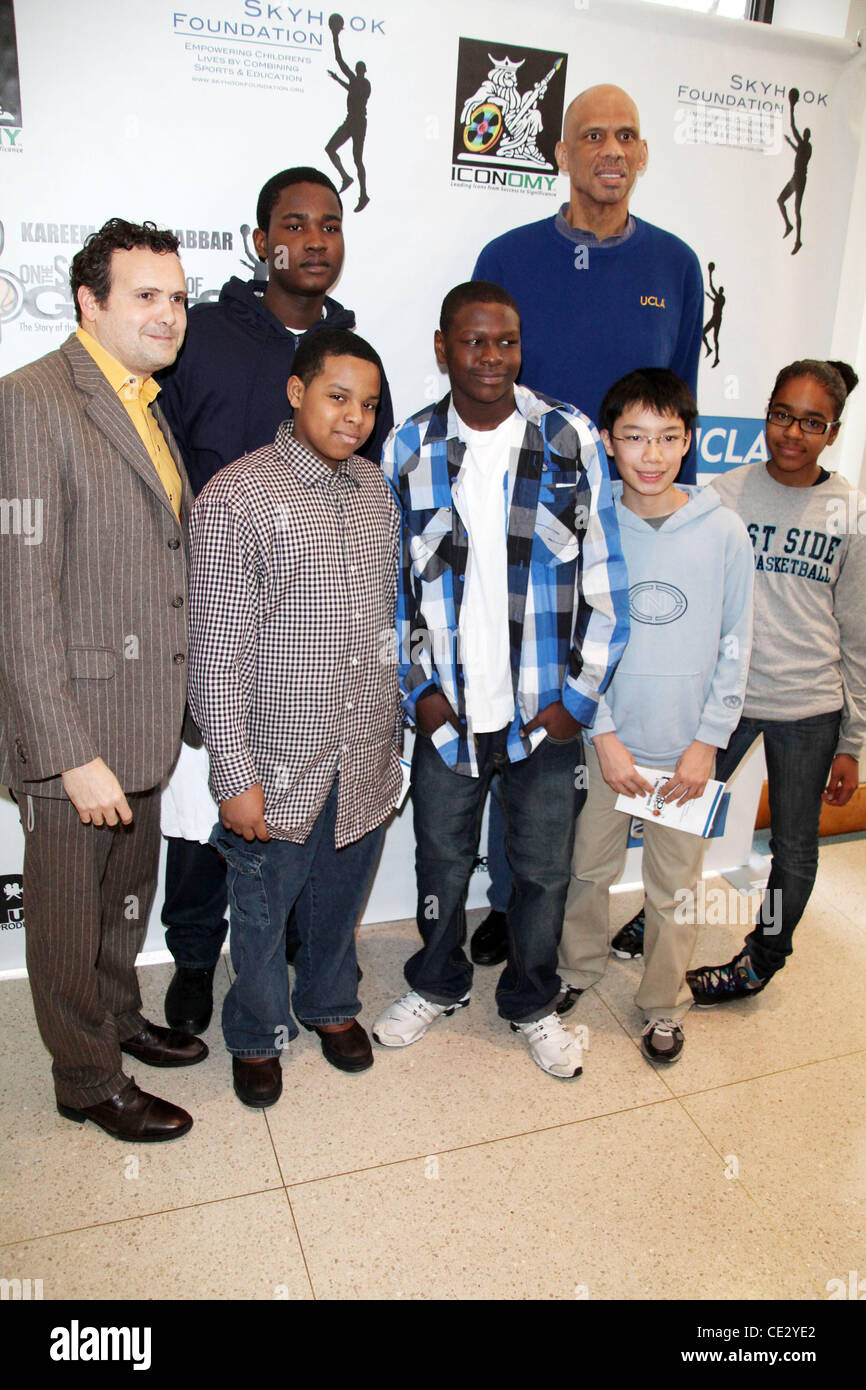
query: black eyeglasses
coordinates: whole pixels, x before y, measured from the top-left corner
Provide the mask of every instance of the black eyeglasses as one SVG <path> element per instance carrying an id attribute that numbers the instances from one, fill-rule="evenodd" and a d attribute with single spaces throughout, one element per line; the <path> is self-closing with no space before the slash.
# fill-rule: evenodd
<path id="1" fill-rule="evenodd" d="M 822 436 L 831 428 L 839 424 L 839 420 L 827 421 L 817 417 L 798 417 L 781 408 L 774 408 L 767 411 L 767 421 L 781 429 L 785 429 L 795 422 L 799 425 L 803 433 Z"/>

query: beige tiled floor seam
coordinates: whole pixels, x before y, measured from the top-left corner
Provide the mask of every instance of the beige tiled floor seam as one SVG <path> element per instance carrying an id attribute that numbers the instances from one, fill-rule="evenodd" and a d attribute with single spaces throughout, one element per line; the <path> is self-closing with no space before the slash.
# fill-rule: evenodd
<path id="1" fill-rule="evenodd" d="M 0 983 L 0 1011 L 6 1037 L 18 1040 L 0 1059 L 0 1150 L 4 1195 L 0 1225 L 0 1278 L 43 1279 L 44 1299 L 175 1298 L 177 1287 L 190 1299 L 825 1299 L 832 1280 L 866 1273 L 866 1024 L 860 1000 L 866 962 L 863 841 L 824 847 L 818 881 L 787 970 L 757 999 L 687 1015 L 684 1058 L 672 1069 L 648 1065 L 638 1049 L 641 1019 L 632 1002 L 642 963 L 612 960 L 602 982 L 582 997 L 567 1023 L 589 1029 L 584 1075 L 566 1084 L 543 1076 L 495 1012 L 496 970 L 477 970 L 471 1007 L 437 1024 L 417 1046 L 393 1053 L 378 1048 L 372 1071 L 350 1078 L 326 1066 L 315 1037 L 302 1032 L 284 1059 L 284 1096 L 266 1115 L 244 1110 L 234 1096 L 218 1018 L 231 970 L 219 970 L 210 1055 L 200 1066 L 168 1073 L 137 1066 L 138 1083 L 190 1109 L 196 1124 L 187 1137 L 171 1145 L 122 1146 L 89 1126 L 70 1126 L 54 1110 L 47 1057 L 36 1032 L 26 981 Z M 390 924 L 361 934 L 363 1023 L 402 990 L 402 966 L 415 941 L 413 924 Z M 730 959 L 742 936 L 736 927 L 703 925 L 699 933 L 695 963 Z M 145 1013 L 159 1022 L 171 967 L 154 965 L 141 971 Z M 638 897 L 618 894 L 612 904 L 612 930 L 633 914 Z"/>

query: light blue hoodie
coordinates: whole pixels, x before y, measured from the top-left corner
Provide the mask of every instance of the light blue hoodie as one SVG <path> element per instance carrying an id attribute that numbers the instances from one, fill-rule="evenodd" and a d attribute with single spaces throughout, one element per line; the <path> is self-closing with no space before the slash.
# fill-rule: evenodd
<path id="1" fill-rule="evenodd" d="M 598 707 L 598 714 L 589 737 L 613 731 L 638 762 L 656 766 L 674 763 L 695 739 L 724 749 L 741 716 L 751 651 L 754 562 L 751 542 L 742 520 L 723 504 L 713 489 L 677 484 L 691 498 L 657 529 L 622 504 L 622 482 L 613 482 L 612 487 L 628 573 L 631 633 L 626 650 Z"/>

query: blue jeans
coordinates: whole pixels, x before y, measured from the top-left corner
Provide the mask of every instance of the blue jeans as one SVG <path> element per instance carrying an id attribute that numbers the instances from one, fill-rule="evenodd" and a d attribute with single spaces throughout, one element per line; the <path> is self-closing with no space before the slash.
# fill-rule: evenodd
<path id="1" fill-rule="evenodd" d="M 786 957 L 792 953 L 792 937 L 809 900 L 817 872 L 821 799 L 836 749 L 842 710 L 793 721 L 781 721 L 743 717 L 732 735 L 727 749 L 717 754 L 716 778 L 727 780 L 759 733 L 763 733 L 767 769 L 771 828 L 770 849 L 772 857 L 771 872 L 753 930 L 746 938 L 750 958 L 757 974 L 766 979 L 784 967 Z"/>
<path id="2" fill-rule="evenodd" d="M 581 735 L 561 744 L 548 738 L 524 761 L 508 762 L 505 729 L 476 736 L 479 777 L 457 774 L 444 764 L 430 738 L 417 730 L 412 765 L 412 791 L 418 897 L 418 926 L 424 945 L 406 964 L 405 974 L 410 987 L 437 1004 L 453 1003 L 470 989 L 473 969 L 463 949 L 466 938 L 465 896 L 480 833 L 481 814 L 491 779 L 495 771 L 500 773 L 506 828 L 506 847 L 513 874 L 513 891 L 508 911 L 508 959 L 495 991 L 500 1016 L 515 1022 L 531 1022 L 551 1013 L 560 990 L 557 955 L 569 878 L 575 822 L 586 793 L 576 788 L 575 768 L 583 763 Z"/>
<path id="3" fill-rule="evenodd" d="M 296 980 L 291 1003 L 297 1020 L 307 1026 L 348 1022 L 360 1012 L 354 932 L 375 867 L 384 831 L 383 825 L 338 851 L 334 842 L 338 791 L 335 784 L 305 844 L 276 840 L 248 842 L 217 824 L 210 841 L 226 859 L 231 921 L 230 950 L 236 978 L 224 1000 L 222 1022 L 227 1051 L 238 1057 L 276 1056 L 299 1033 L 291 1013 L 285 951 L 286 918 L 293 904 L 301 943 L 294 961 Z"/>
<path id="4" fill-rule="evenodd" d="M 505 821 L 502 800 L 501 778 L 494 776 L 490 789 L 487 846 L 487 864 L 490 881 L 487 895 L 491 910 L 506 914 L 512 891 L 512 876 L 505 849 Z"/>

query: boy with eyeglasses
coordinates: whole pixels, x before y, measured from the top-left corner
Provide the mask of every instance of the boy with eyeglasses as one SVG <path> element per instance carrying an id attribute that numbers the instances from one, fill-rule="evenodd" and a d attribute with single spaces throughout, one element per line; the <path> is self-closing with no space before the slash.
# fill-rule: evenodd
<path id="1" fill-rule="evenodd" d="M 675 483 L 698 410 L 689 386 L 668 369 L 647 368 L 630 373 L 610 387 L 601 406 L 599 425 L 606 451 L 614 458 L 621 481 L 612 485 L 629 578 L 631 636 L 587 738 L 587 801 L 577 826 L 559 960 L 561 978 L 574 996 L 600 980 L 608 958 L 608 891 L 621 874 L 627 849 L 629 816 L 614 809 L 617 795 L 640 796 L 653 790 L 635 764 L 669 772 L 664 798 L 681 804 L 700 797 L 713 773 L 717 749 L 724 748 L 741 715 L 751 647 L 753 568 L 750 539 L 741 520 L 720 503 L 715 491 Z M 644 971 L 635 1002 L 646 1018 L 640 1045 L 650 1061 L 674 1063 L 684 1049 L 681 1021 L 692 1001 L 685 977 L 697 932 L 685 889 L 694 904 L 704 851 L 703 838 L 646 820 L 644 826 L 642 871 L 646 893 Z"/>

